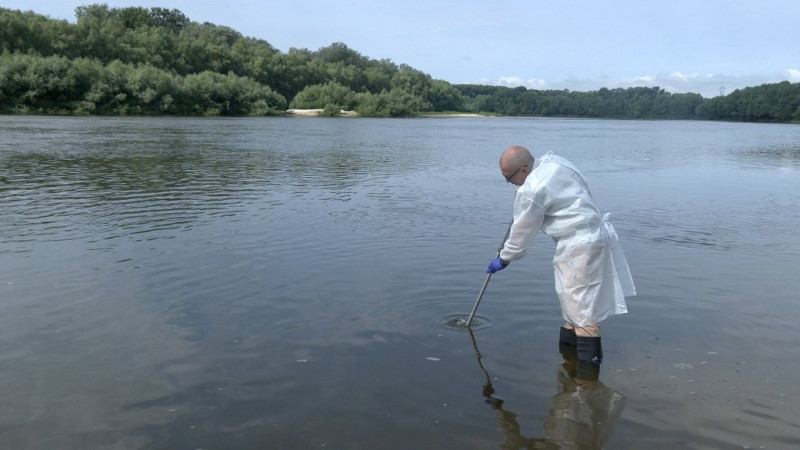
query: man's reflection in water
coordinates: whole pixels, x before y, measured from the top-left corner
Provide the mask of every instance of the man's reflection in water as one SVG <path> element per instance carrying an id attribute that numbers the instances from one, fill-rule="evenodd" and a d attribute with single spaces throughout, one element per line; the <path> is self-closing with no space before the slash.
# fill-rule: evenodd
<path id="1" fill-rule="evenodd" d="M 623 410 L 625 401 L 621 394 L 605 386 L 599 379 L 599 366 L 593 364 L 579 365 L 574 346 L 560 348 L 564 360 L 563 364 L 559 365 L 557 378 L 558 392 L 551 399 L 549 416 L 544 425 L 544 438 L 530 438 L 522 436 L 516 414 L 503 408 L 503 400 L 493 397 L 494 391 L 489 374 L 483 366 L 474 336 L 471 329 L 470 334 L 479 364 L 486 377 L 486 381 L 482 393 L 486 402 L 494 410 L 499 430 L 503 436 L 503 440 L 497 447 L 504 449 L 602 449 L 610 436 L 614 425 Z"/>

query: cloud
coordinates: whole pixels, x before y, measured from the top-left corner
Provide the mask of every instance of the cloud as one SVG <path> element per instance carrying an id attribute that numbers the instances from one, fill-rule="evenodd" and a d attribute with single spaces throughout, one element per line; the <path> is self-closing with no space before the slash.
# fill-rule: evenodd
<path id="1" fill-rule="evenodd" d="M 518 77 L 512 77 L 500 77 L 496 83 L 491 83 L 498 85 L 511 87 L 524 86 L 528 88 L 535 89 L 542 89 L 546 88 L 546 81 L 538 79 L 533 79 L 524 80 Z"/>
<path id="2" fill-rule="evenodd" d="M 620 82 L 624 85 L 628 85 L 635 86 L 645 84 L 650 84 L 654 82 L 655 78 L 651 76 L 637 76 L 630 78 L 623 78 Z"/>

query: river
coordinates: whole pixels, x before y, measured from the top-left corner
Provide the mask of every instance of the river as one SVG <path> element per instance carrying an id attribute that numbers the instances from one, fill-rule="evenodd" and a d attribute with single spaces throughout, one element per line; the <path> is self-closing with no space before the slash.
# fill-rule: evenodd
<path id="1" fill-rule="evenodd" d="M 800 280 L 800 126 L 676 121 L 633 121 L 471 117 L 411 119 L 237 118 L 84 118 L 0 116 L 0 393 L 0 439 L 2 448 L 185 448 L 479 449 L 566 446 L 620 448 L 795 448 L 800 446 L 800 350 L 797 321 Z M 603 321 L 604 362 L 597 383 L 577 384 L 563 367 L 557 344 L 561 315 L 553 287 L 552 240 L 540 234 L 524 259 L 492 277 L 477 313 L 487 326 L 470 333 L 442 328 L 440 317 L 469 313 L 510 218 L 514 191 L 496 167 L 500 152 L 511 143 L 528 146 L 536 156 L 551 151 L 572 160 L 587 177 L 600 210 L 611 212 L 639 292 L 628 300 L 629 313 Z"/>

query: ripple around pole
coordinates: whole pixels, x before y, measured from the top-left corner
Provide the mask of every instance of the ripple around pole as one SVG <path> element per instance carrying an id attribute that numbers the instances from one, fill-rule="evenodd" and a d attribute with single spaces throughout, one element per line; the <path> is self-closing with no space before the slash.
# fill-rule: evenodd
<path id="1" fill-rule="evenodd" d="M 453 314 L 440 317 L 437 319 L 437 323 L 444 328 L 453 331 L 466 331 L 471 328 L 474 331 L 490 327 L 492 323 L 489 319 L 481 316 L 474 316 L 471 324 L 469 328 L 466 326 L 470 315 L 460 314 Z"/>

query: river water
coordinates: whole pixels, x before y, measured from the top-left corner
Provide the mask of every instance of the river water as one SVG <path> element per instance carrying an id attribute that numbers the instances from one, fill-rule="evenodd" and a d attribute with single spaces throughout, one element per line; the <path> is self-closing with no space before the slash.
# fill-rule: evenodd
<path id="1" fill-rule="evenodd" d="M 4 117 L 0 117 L 0 448 L 121 448 L 195 449 L 248 448 L 420 449 L 553 448 L 795 448 L 800 446 L 800 348 L 797 322 L 800 281 L 800 125 L 502 118 L 372 119 L 263 118 L 215 119 Z M 604 363 L 597 383 L 583 383 L 570 377 L 556 346 L 561 317 L 553 286 L 551 239 L 540 234 L 524 259 L 492 277 L 477 313 L 489 326 L 471 333 L 442 328 L 441 317 L 470 312 L 511 215 L 514 188 L 503 180 L 496 165 L 501 151 L 510 144 L 525 144 L 536 156 L 548 150 L 572 160 L 587 176 L 600 210 L 611 212 L 639 292 L 628 300 L 629 313 L 603 321 Z"/>

